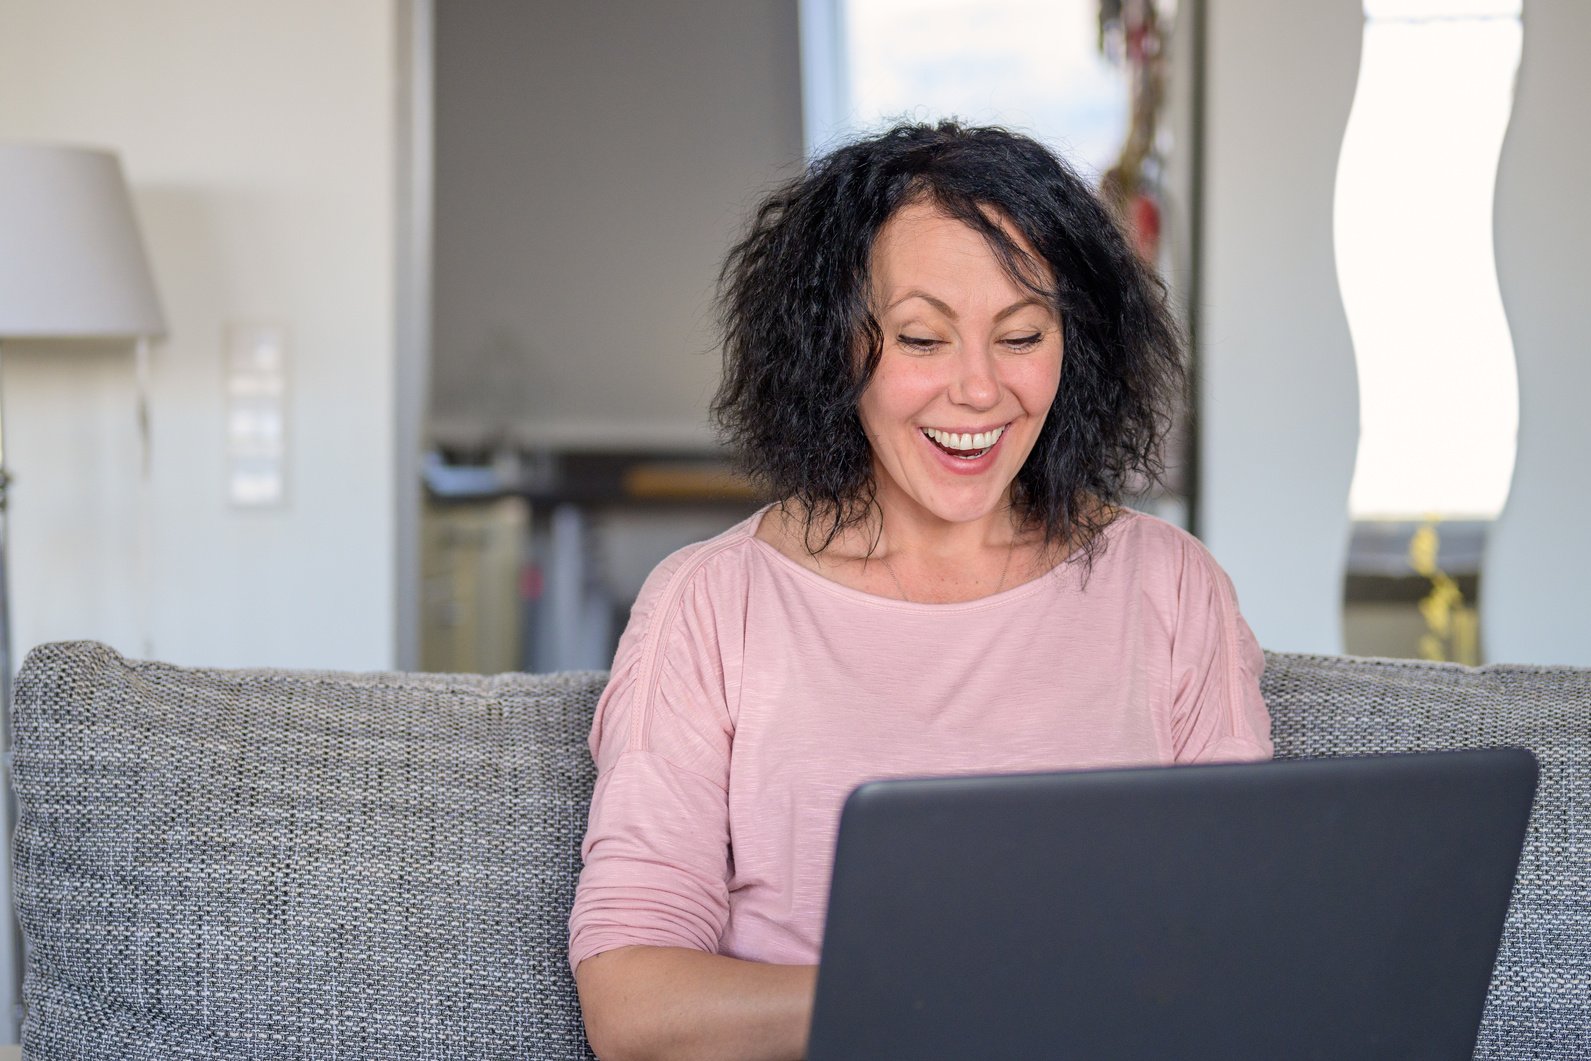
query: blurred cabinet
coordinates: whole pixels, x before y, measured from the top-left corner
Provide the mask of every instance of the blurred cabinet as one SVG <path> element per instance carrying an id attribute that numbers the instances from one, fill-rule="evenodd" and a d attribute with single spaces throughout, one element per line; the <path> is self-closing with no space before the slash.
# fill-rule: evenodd
<path id="1" fill-rule="evenodd" d="M 425 670 L 493 673 L 509 670 L 541 672 L 608 668 L 631 605 L 652 568 L 679 547 L 714 536 L 758 509 L 762 499 L 721 454 L 696 452 L 510 450 L 459 447 L 429 451 L 421 462 L 428 502 L 423 519 L 424 608 L 421 657 Z"/>
<path id="2" fill-rule="evenodd" d="M 421 668 L 428 672 L 498 673 L 520 669 L 523 631 L 521 588 L 529 531 L 529 506 L 523 498 L 510 496 L 481 501 L 427 502 L 422 517 L 422 597 Z"/>

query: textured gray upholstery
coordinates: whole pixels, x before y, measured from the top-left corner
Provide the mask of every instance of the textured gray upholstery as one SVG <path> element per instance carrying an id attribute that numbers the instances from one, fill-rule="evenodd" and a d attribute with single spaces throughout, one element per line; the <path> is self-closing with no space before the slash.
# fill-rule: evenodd
<path id="1" fill-rule="evenodd" d="M 1307 757 L 1516 745 L 1532 749 L 1541 765 L 1538 791 L 1475 1055 L 1498 1061 L 1586 1061 L 1591 1058 L 1591 670 L 1499 665 L 1475 669 L 1419 662 L 1268 654 L 1263 687 L 1273 718 L 1273 735 L 1279 757 Z"/>
<path id="2" fill-rule="evenodd" d="M 31 653 L 17 685 L 15 777 L 21 816 L 15 850 L 17 899 L 28 944 L 26 1054 L 31 1058 L 588 1058 L 564 953 L 565 926 L 592 777 L 584 741 L 601 674 L 496 677 L 203 670 L 129 661 L 100 644 L 45 645 Z M 1271 655 L 1264 685 L 1283 757 L 1522 743 L 1542 760 L 1542 785 L 1477 1054 L 1479 1058 L 1591 1058 L 1591 777 L 1591 670 L 1498 667 L 1482 670 L 1399 662 Z"/>
<path id="3" fill-rule="evenodd" d="M 585 741 L 603 674 L 497 677 L 200 670 L 129 661 L 100 644 L 41 646 L 28 656 L 16 689 L 14 774 L 20 816 L 15 847 L 15 889 L 26 942 L 24 1050 L 28 1058 L 517 1058 L 589 1058 L 566 956 L 567 919 L 593 776 Z"/>

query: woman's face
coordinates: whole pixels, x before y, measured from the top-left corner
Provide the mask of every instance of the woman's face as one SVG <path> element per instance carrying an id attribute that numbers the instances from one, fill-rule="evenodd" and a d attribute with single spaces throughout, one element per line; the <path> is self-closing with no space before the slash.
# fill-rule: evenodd
<path id="1" fill-rule="evenodd" d="M 1063 354 L 1060 320 L 1053 308 L 1008 276 L 982 235 L 926 202 L 904 206 L 881 229 L 873 250 L 871 274 L 872 307 L 883 333 L 880 363 L 858 405 L 861 422 L 871 447 L 878 499 L 888 517 L 902 515 L 922 523 L 968 523 L 1004 509 L 1013 480 L 1033 448 L 1057 390 Z M 1009 235 L 1031 255 L 1033 250 L 1009 223 L 998 219 Z"/>

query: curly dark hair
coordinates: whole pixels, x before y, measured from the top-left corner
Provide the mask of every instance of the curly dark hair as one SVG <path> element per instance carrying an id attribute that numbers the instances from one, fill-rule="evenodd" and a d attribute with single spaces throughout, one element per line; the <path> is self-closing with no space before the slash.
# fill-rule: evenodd
<path id="1" fill-rule="evenodd" d="M 1006 129 L 942 123 L 897 125 L 884 133 L 840 147 L 813 162 L 804 174 L 774 191 L 757 209 L 747 234 L 728 254 L 718 282 L 725 371 L 711 410 L 722 435 L 768 495 L 804 508 L 807 549 L 820 553 L 844 529 L 865 522 L 876 498 L 871 453 L 858 416 L 858 402 L 878 365 L 884 337 L 870 307 L 870 256 L 879 230 L 902 206 L 926 200 L 982 234 L 1013 280 L 1050 302 L 1062 321 L 1064 354 L 1058 392 L 1033 450 L 1014 481 L 1013 504 L 1020 526 L 1041 530 L 1048 545 L 1095 558 L 1118 501 L 1161 477 L 1160 451 L 1183 380 L 1181 337 L 1159 278 L 1141 262 L 1098 197 L 1068 165 L 1039 143 Z M 996 217 L 1008 221 L 1048 268 L 1008 235 Z"/>

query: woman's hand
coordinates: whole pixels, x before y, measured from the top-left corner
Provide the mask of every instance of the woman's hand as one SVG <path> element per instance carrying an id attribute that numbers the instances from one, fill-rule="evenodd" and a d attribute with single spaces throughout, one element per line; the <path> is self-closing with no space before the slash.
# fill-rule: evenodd
<path id="1" fill-rule="evenodd" d="M 681 948 L 638 946 L 608 951 L 583 960 L 575 973 L 589 1042 L 602 1061 L 633 1061 L 680 1058 L 692 1061 L 797 1061 L 805 1055 L 816 980 L 816 967 L 762 964 Z"/>

